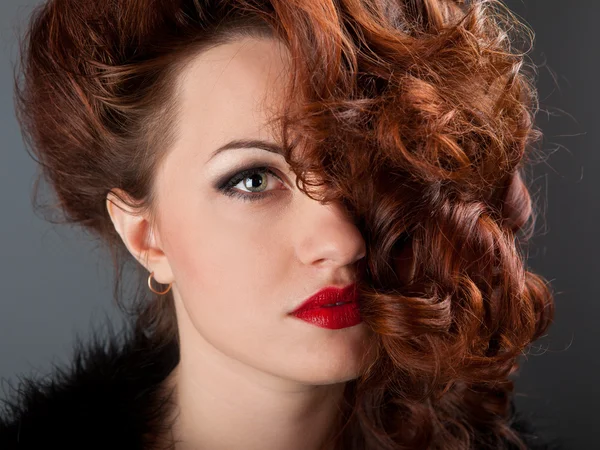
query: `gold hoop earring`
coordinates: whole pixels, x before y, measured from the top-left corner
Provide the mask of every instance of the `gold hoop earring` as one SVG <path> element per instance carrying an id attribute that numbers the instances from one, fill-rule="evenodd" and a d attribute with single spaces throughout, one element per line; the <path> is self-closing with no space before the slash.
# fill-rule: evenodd
<path id="1" fill-rule="evenodd" d="M 166 294 L 171 289 L 172 283 L 169 283 L 169 285 L 166 290 L 162 291 L 158 291 L 153 288 L 152 285 L 151 281 L 154 274 L 154 272 L 151 272 L 148 278 L 148 285 L 151 291 L 157 294 L 162 295 Z"/>

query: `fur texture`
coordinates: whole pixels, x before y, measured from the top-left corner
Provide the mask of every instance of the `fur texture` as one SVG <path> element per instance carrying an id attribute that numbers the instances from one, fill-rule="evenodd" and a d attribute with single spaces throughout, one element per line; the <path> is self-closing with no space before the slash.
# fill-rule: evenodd
<path id="1" fill-rule="evenodd" d="M 131 327 L 126 327 L 122 333 L 115 333 L 109 325 L 108 333 L 93 332 L 88 344 L 81 339 L 76 339 L 74 356 L 69 367 L 57 367 L 45 378 L 21 377 L 16 386 L 9 384 L 9 393 L 5 392 L 4 408 L 0 418 L 0 450 L 59 448 L 65 450 L 78 449 L 95 450 L 119 449 L 133 450 L 144 449 L 145 435 L 156 431 L 158 426 L 166 427 L 161 414 L 164 410 L 166 398 L 159 394 L 160 383 L 177 364 L 175 348 L 153 346 L 143 333 L 134 333 Z M 528 421 L 514 412 L 513 428 L 525 438 L 530 449 L 541 450 L 563 449 L 557 441 L 545 441 L 535 433 Z"/>

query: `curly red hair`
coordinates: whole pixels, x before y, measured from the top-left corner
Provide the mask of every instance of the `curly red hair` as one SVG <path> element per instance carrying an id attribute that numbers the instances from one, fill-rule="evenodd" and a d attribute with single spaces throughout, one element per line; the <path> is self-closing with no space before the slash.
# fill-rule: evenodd
<path id="1" fill-rule="evenodd" d="M 294 66 L 284 113 L 276 117 L 299 188 L 322 202 L 341 201 L 367 241 L 366 273 L 359 283 L 363 319 L 376 333 L 373 348 L 378 357 L 360 378 L 346 384 L 347 411 L 338 439 L 339 449 L 434 449 L 499 448 L 509 442 L 524 450 L 525 445 L 509 426 L 513 383 L 508 377 L 518 369 L 518 355 L 547 330 L 555 313 L 551 292 L 545 279 L 527 270 L 522 246 L 532 235 L 535 216 L 532 199 L 524 181 L 524 170 L 542 133 L 533 124 L 538 102 L 524 51 L 515 50 L 517 38 L 532 38 L 530 31 L 497 0 L 286 0 L 178 1 L 122 0 L 103 2 L 49 0 L 35 9 L 22 48 L 23 85 L 16 81 L 17 115 L 26 139 L 56 193 L 66 221 L 79 223 L 105 240 L 112 249 L 118 275 L 127 254 L 106 212 L 105 199 L 112 188 L 122 188 L 136 201 L 131 206 L 153 210 L 152 174 L 172 139 L 176 113 L 174 80 L 190 58 L 209 46 L 242 36 L 276 37 L 287 44 Z M 175 323 L 172 299 L 142 300 L 136 306 L 140 324 L 155 326 L 156 336 L 173 340 Z"/>

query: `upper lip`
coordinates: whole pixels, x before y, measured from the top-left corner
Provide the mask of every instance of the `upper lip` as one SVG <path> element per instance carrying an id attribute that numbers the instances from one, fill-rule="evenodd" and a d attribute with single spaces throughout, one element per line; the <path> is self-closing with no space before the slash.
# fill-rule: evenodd
<path id="1" fill-rule="evenodd" d="M 325 287 L 314 294 L 307 299 L 293 311 L 290 313 L 293 314 L 303 310 L 308 310 L 320 308 L 327 304 L 330 304 L 340 302 L 352 302 L 356 301 L 356 292 L 357 284 L 353 283 L 342 288 L 333 286 Z"/>

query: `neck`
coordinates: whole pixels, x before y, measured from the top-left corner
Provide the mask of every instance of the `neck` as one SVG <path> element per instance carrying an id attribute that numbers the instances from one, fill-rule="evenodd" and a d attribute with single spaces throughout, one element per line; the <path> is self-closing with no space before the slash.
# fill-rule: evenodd
<path id="1" fill-rule="evenodd" d="M 329 450 L 333 448 L 331 440 L 339 425 L 338 420 L 342 414 L 340 407 L 344 391 L 345 383 L 317 386 L 307 386 L 280 379 L 248 367 L 223 355 L 205 341 L 191 346 L 181 348 L 180 362 L 165 382 L 174 388 L 174 415 L 172 436 L 182 449 L 215 449 L 279 450 L 283 448 L 291 450 Z"/>
<path id="2" fill-rule="evenodd" d="M 332 440 L 342 423 L 345 382 L 317 385 L 303 383 L 260 370 L 222 352 L 205 339 L 198 332 L 185 314 L 179 314 L 178 319 L 180 350 L 179 363 L 164 382 L 164 387 L 172 390 L 171 437 L 181 450 L 190 449 L 230 450 L 235 449 L 256 450 L 333 450 Z"/>

